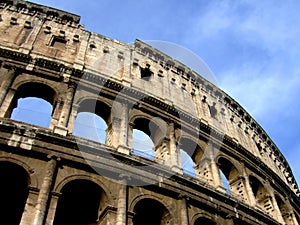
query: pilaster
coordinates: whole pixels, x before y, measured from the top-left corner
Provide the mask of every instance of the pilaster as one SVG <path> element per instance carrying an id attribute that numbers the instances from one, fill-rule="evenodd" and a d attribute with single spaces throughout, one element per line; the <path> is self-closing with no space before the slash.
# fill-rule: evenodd
<path id="1" fill-rule="evenodd" d="M 0 108 L 0 117 L 7 117 L 11 116 L 13 104 L 14 96 L 15 98 L 16 91 L 15 89 L 9 88 L 9 89 L 4 99 Z"/>
<path id="2" fill-rule="evenodd" d="M 44 225 L 52 225 L 54 221 L 57 207 L 58 201 L 61 194 L 62 193 L 52 192 L 48 212 L 46 220 L 46 224 Z"/>
<path id="3" fill-rule="evenodd" d="M 128 122 L 128 118 L 129 110 L 127 105 L 128 104 L 115 101 L 113 104 L 111 114 L 112 112 L 111 126 L 107 129 L 111 129 L 111 130 L 107 132 L 112 136 L 110 138 L 112 147 L 116 148 L 118 152 L 120 152 L 126 154 L 130 154 L 130 149 L 128 145 L 128 129 L 129 131 Z"/>
<path id="4" fill-rule="evenodd" d="M 38 188 L 33 187 L 29 187 L 29 191 L 27 199 L 20 223 L 20 225 L 26 225 L 31 224 L 35 211 L 35 207 L 37 200 L 39 191 Z"/>
<path id="5" fill-rule="evenodd" d="M 128 189 L 127 185 L 128 179 L 131 179 L 126 175 L 120 175 L 120 179 L 119 181 L 120 185 L 118 198 L 117 207 L 116 225 L 126 225 L 127 223 L 127 205 Z"/>
<path id="6" fill-rule="evenodd" d="M 11 69 L 11 70 L 6 69 L 2 67 L 0 69 L 0 74 L 3 78 L 0 89 L 0 104 L 1 106 L 4 100 L 7 94 L 15 78 L 15 70 Z"/>
<path id="7" fill-rule="evenodd" d="M 32 224 L 35 225 L 43 225 L 45 218 L 45 214 L 50 195 L 50 193 L 57 166 L 57 161 L 61 160 L 60 159 L 54 156 L 50 155 L 47 157 L 50 159 L 47 163 L 45 176 L 39 192 L 36 208 L 35 216 Z"/>
<path id="8" fill-rule="evenodd" d="M 187 204 L 188 197 L 180 195 L 179 198 L 180 212 L 180 221 L 181 221 L 180 225 L 189 225 L 188 209 Z"/>
<path id="9" fill-rule="evenodd" d="M 68 86 L 67 92 L 63 98 L 64 100 L 63 108 L 62 108 L 58 122 L 58 123 L 54 128 L 54 133 L 57 133 L 63 135 L 67 135 L 68 131 L 67 127 L 70 116 L 71 109 L 74 95 L 75 89 L 75 85 L 74 83 L 70 83 Z"/>

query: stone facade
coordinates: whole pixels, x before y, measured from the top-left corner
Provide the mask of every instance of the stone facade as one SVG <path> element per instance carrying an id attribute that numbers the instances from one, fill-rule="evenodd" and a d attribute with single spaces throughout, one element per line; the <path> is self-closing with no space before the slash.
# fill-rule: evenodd
<path id="1" fill-rule="evenodd" d="M 300 225 L 300 211 L 299 190 L 291 170 L 285 158 L 259 124 L 233 99 L 214 85 L 184 65 L 161 52 L 138 40 L 131 44 L 124 43 L 87 31 L 79 22 L 79 16 L 59 10 L 23 1 L 1 1 L 0 6 L 1 13 L 0 24 L 0 152 L 1 199 L 0 224 L 41 225 L 83 224 L 96 225 L 149 225 L 189 225 L 212 224 L 224 225 L 259 224 L 270 225 L 277 224 Z M 50 126 L 46 128 L 10 119 L 13 109 L 17 107 L 19 98 L 36 97 L 49 102 L 53 107 Z M 77 114 L 81 112 L 91 112 L 101 117 L 107 124 L 105 144 L 72 135 Z M 132 152 L 133 129 L 138 129 L 149 135 L 154 143 L 155 157 L 151 160 Z M 183 170 L 180 149 L 185 150 L 194 162 L 195 175 L 189 175 Z M 221 176 L 221 171 L 226 178 L 229 188 L 224 187 Z"/>

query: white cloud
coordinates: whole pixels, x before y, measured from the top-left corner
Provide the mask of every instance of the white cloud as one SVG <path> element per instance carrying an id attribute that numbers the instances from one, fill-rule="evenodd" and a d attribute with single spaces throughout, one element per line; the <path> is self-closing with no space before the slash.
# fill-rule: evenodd
<path id="1" fill-rule="evenodd" d="M 222 75 L 221 80 L 219 80 L 220 87 L 228 93 L 244 106 L 255 116 L 271 115 L 275 112 L 280 112 L 289 107 L 297 96 L 295 95 L 300 89 L 300 77 L 298 73 L 289 74 L 284 76 L 272 68 L 268 68 L 268 70 L 264 70 L 264 74 L 261 73 L 261 68 L 254 68 L 248 65 L 241 68 L 235 68 Z"/>

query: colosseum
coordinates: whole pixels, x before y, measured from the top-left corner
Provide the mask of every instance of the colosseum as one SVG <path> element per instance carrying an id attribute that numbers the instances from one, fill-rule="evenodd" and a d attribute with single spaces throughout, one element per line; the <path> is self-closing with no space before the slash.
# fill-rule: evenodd
<path id="1" fill-rule="evenodd" d="M 85 30 L 81 24 L 79 16 L 60 10 L 20 0 L 0 2 L 0 85 L 0 175 L 1 179 L 0 194 L 0 224 L 11 225 L 202 225 L 300 225 L 300 203 L 298 187 L 288 162 L 260 125 L 233 99 L 213 84 L 180 62 L 139 40 L 131 44 L 125 43 Z M 29 99 L 40 100 L 39 104 L 22 110 L 22 102 Z M 48 114 L 37 112 L 43 103 L 50 107 Z M 91 119 L 95 127 L 88 123 Z M 139 135 L 149 139 L 139 139 Z M 28 115 L 35 119 L 28 120 Z"/>

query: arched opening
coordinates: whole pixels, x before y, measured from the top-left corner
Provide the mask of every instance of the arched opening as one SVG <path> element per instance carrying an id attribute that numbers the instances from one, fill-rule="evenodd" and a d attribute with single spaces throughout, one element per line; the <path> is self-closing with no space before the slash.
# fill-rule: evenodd
<path id="1" fill-rule="evenodd" d="M 284 220 L 286 224 L 290 224 L 290 221 L 293 219 L 290 217 L 290 213 L 288 208 L 284 201 L 277 195 L 275 195 L 275 198 L 280 211 L 281 215 Z"/>
<path id="2" fill-rule="evenodd" d="M 196 176 L 195 167 L 195 165 L 191 157 L 182 149 L 180 149 L 181 165 L 182 169 L 184 174 L 187 174 L 194 177 Z"/>
<path id="3" fill-rule="evenodd" d="M 7 112 L 6 111 L 6 116 L 12 119 L 44 127 L 48 128 L 50 125 L 52 117 L 53 107 L 56 95 L 53 89 L 48 86 L 44 84 L 38 83 L 26 83 L 20 87 L 16 93 L 12 102 Z"/>
<path id="4" fill-rule="evenodd" d="M 226 190 L 226 193 L 229 194 L 230 194 L 230 186 L 228 180 L 226 176 L 220 168 L 219 171 L 220 173 L 223 186 Z"/>
<path id="5" fill-rule="evenodd" d="M 182 166 L 183 172 L 192 176 L 196 176 L 197 171 L 194 169 L 198 166 L 199 166 L 201 160 L 204 152 L 203 151 L 199 145 L 195 142 L 194 141 L 187 138 L 181 138 L 180 141 L 180 150 Z"/>
<path id="6" fill-rule="evenodd" d="M 21 167 L 12 163 L 8 162 L 0 162 L 0 178 L 1 182 L 0 189 L 0 224 L 19 225 L 24 209 L 28 195 L 28 189 L 29 177 L 26 171 Z"/>
<path id="7" fill-rule="evenodd" d="M 144 132 L 137 129 L 133 129 L 132 149 L 132 153 L 139 156 L 147 158 L 153 160 L 155 156 L 154 145 L 154 144 L 150 137 L 145 133 Z"/>
<path id="8" fill-rule="evenodd" d="M 102 102 L 94 100 L 84 100 L 80 105 L 78 109 L 77 114 L 74 125 L 73 134 L 75 135 L 105 144 L 109 138 L 108 137 L 108 125 L 110 122 L 110 117 L 111 111 L 109 106 Z"/>
<path id="9" fill-rule="evenodd" d="M 47 128 L 50 126 L 51 121 L 52 117 L 51 118 L 52 110 L 52 105 L 48 102 L 42 99 L 33 97 L 25 97 L 27 98 L 22 98 L 18 99 L 17 107 L 13 110 L 11 115 L 11 119 L 21 121 L 27 123 L 36 125 Z"/>
<path id="10" fill-rule="evenodd" d="M 263 185 L 257 178 L 253 176 L 249 176 L 250 185 L 251 187 L 256 200 L 257 206 L 258 206 L 266 212 L 270 214 L 274 211 L 272 202 L 271 201 L 270 197 L 267 191 Z"/>
<path id="11" fill-rule="evenodd" d="M 73 135 L 74 135 L 88 139 L 99 142 L 105 144 L 106 140 L 106 133 L 107 125 L 105 121 L 99 116 L 93 113 L 87 112 L 81 112 L 77 114 L 75 122 L 73 131 Z"/>
<path id="12" fill-rule="evenodd" d="M 59 199 L 56 212 L 54 221 L 53 225 L 66 225 L 70 224 L 75 225 L 90 225 L 95 224 L 99 220 L 99 216 L 104 209 L 106 201 L 105 193 L 97 184 L 91 181 L 82 179 L 71 181 L 64 186 L 61 191 L 61 195 Z"/>
<path id="13" fill-rule="evenodd" d="M 242 181 L 237 179 L 239 175 L 239 173 L 235 166 L 228 160 L 222 157 L 218 159 L 218 163 L 223 184 L 224 188 L 226 189 L 227 193 L 235 193 L 235 194 L 244 196 L 243 189 L 243 183 L 241 183 Z"/>
<path id="14" fill-rule="evenodd" d="M 143 118 L 138 118 L 134 120 L 134 125 L 132 131 L 132 146 L 133 150 L 132 153 L 150 159 L 163 159 L 166 149 L 165 143 L 163 141 L 166 135 L 166 124 L 162 119 L 158 118 L 154 118 L 151 120 Z"/>
<path id="15" fill-rule="evenodd" d="M 141 200 L 135 205 L 134 210 L 135 216 L 134 214 L 133 221 L 133 225 L 167 225 L 172 224 L 171 221 L 171 216 L 169 212 L 163 204 L 155 200 L 146 198 Z"/>
<path id="16" fill-rule="evenodd" d="M 201 218 L 197 218 L 194 224 L 195 225 L 215 225 L 216 223 L 210 219 L 205 217 L 199 217 Z"/>

